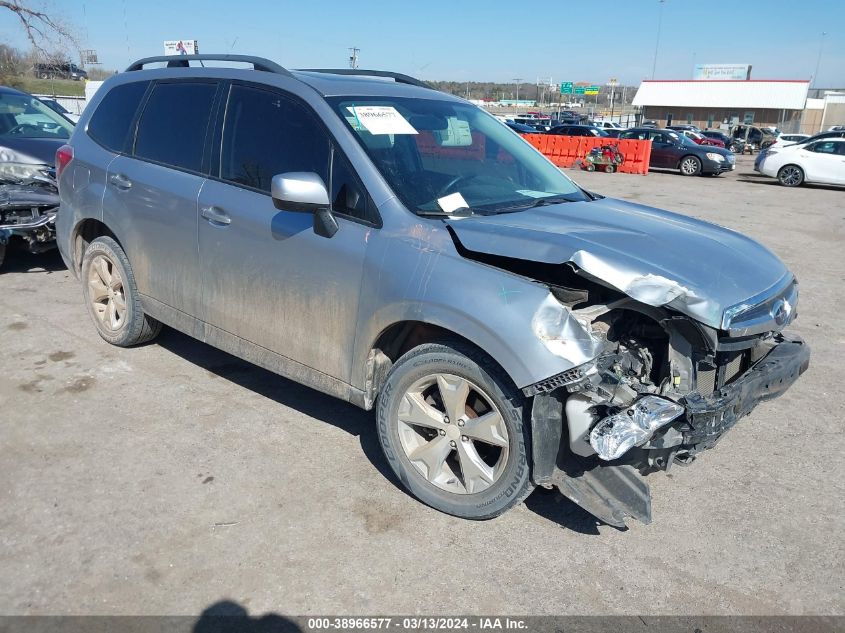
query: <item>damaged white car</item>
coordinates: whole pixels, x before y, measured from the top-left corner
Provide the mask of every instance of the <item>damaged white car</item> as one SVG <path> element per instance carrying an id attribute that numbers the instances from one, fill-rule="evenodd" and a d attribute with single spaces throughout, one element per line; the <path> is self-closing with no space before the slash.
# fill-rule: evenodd
<path id="1" fill-rule="evenodd" d="M 82 279 L 84 300 L 102 338 L 123 347 L 153 339 L 163 323 L 271 370 L 376 412 L 376 425 L 387 460 L 406 488 L 431 507 L 469 519 L 493 518 L 522 501 L 536 485 L 554 487 L 608 524 L 622 526 L 627 516 L 650 522 L 652 505 L 643 474 L 692 461 L 760 403 L 783 393 L 809 365 L 809 349 L 800 339 L 782 332 L 796 316 L 797 281 L 780 260 L 758 243 L 727 229 L 676 214 L 585 192 L 518 136 L 481 109 L 406 76 L 371 70 L 287 70 L 266 59 L 203 55 L 180 58 L 178 67 L 146 68 L 167 58 L 142 60 L 106 82 L 87 108 L 60 162 L 58 244 L 66 264 Z M 196 66 L 211 59 L 251 64 L 251 69 Z"/>

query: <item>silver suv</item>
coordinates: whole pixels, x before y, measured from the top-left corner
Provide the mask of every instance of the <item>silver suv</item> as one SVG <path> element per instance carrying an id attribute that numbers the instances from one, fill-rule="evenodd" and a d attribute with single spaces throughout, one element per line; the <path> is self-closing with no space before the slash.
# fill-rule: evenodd
<path id="1" fill-rule="evenodd" d="M 113 345 L 132 346 L 155 338 L 162 323 L 291 379 L 376 412 L 377 430 L 387 460 L 403 484 L 420 500 L 444 512 L 471 519 L 493 518 L 522 501 L 536 485 L 557 488 L 608 524 L 624 525 L 625 516 L 650 521 L 650 495 L 642 474 L 692 461 L 760 402 L 783 393 L 809 365 L 809 348 L 781 331 L 796 317 L 797 281 L 780 260 L 762 246 L 732 231 L 679 215 L 596 195 L 576 185 L 520 137 L 481 109 L 404 75 L 365 70 L 286 70 L 270 61 L 246 56 L 199 56 L 142 59 L 105 83 L 86 109 L 70 143 L 57 154 L 61 205 L 57 223 L 59 248 L 68 267 L 81 278 L 85 303 L 100 335 Z M 217 67 L 194 67 L 200 61 L 217 62 Z"/>

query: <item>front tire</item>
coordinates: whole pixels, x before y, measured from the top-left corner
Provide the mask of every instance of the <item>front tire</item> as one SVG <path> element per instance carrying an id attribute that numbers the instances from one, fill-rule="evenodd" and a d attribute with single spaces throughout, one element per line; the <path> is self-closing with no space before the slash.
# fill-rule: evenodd
<path id="1" fill-rule="evenodd" d="M 800 186 L 804 181 L 805 175 L 801 167 L 794 165 L 785 165 L 778 170 L 777 177 L 781 185 L 789 187 L 793 187 Z"/>
<path id="2" fill-rule="evenodd" d="M 681 159 L 679 168 L 681 173 L 686 176 L 695 176 L 701 174 L 702 165 L 701 161 L 696 156 L 688 155 Z"/>
<path id="3" fill-rule="evenodd" d="M 146 342 L 156 337 L 161 330 L 162 324 L 143 312 L 133 273 L 127 257 L 119 244 L 113 238 L 102 236 L 92 241 L 84 253 L 81 271 L 84 299 L 90 315 L 98 332 L 103 339 L 116 346 L 127 347 Z"/>
<path id="4" fill-rule="evenodd" d="M 524 500 L 533 488 L 529 475 L 528 446 L 524 424 L 523 396 L 510 382 L 501 369 L 482 353 L 459 340 L 447 344 L 426 344 L 412 350 L 399 359 L 393 367 L 379 396 L 377 410 L 378 433 L 384 453 L 393 470 L 408 490 L 422 502 L 440 511 L 463 518 L 479 520 L 498 516 Z"/>

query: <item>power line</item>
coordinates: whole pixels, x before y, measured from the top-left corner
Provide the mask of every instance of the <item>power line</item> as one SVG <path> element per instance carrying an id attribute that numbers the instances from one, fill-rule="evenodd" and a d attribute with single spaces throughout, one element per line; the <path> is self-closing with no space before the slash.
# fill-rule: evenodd
<path id="1" fill-rule="evenodd" d="M 665 5 L 665 0 L 659 0 L 659 12 L 657 32 L 654 56 L 653 61 L 653 66 L 651 79 L 655 79 L 656 67 L 661 32 L 663 9 L 664 3 Z"/>

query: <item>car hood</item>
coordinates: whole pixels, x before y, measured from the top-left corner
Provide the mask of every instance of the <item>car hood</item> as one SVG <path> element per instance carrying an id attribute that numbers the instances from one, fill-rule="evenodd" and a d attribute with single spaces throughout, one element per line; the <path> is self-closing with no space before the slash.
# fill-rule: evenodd
<path id="1" fill-rule="evenodd" d="M 33 164 L 45 164 L 54 166 L 56 151 L 68 141 L 46 138 L 19 138 L 1 137 L 0 142 L 0 161 Z"/>
<path id="2" fill-rule="evenodd" d="M 674 213 L 610 198 L 593 201 L 557 204 L 513 213 L 445 220 L 462 246 L 469 251 L 549 264 L 571 263 L 579 273 L 585 273 L 645 304 L 670 307 L 711 327 L 720 328 L 725 310 L 780 285 L 790 274 L 784 264 L 770 251 L 755 241 L 729 229 Z"/>

